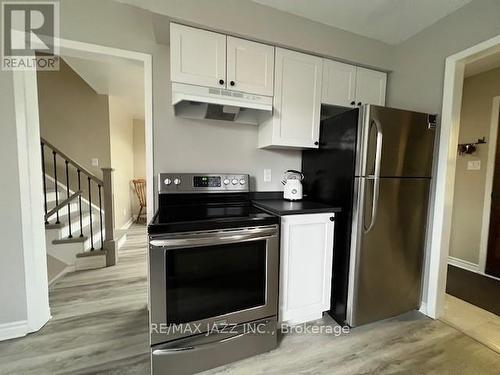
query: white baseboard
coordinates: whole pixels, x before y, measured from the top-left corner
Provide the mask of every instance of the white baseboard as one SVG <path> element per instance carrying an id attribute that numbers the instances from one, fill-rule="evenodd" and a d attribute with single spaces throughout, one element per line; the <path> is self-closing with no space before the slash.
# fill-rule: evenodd
<path id="1" fill-rule="evenodd" d="M 127 235 L 125 234 L 118 239 L 116 245 L 116 249 L 120 249 L 125 243 L 127 239 Z"/>
<path id="2" fill-rule="evenodd" d="M 106 266 L 106 255 L 105 254 L 101 255 L 93 256 L 77 257 L 75 264 L 76 271 L 80 271 L 94 269 L 105 268 Z"/>
<path id="3" fill-rule="evenodd" d="M 133 216 L 119 229 L 124 230 L 129 229 L 134 222 L 135 220 Z"/>
<path id="4" fill-rule="evenodd" d="M 449 256 L 448 259 L 448 264 L 473 272 L 479 273 L 479 265 L 471 262 L 460 259 L 455 257 Z"/>
<path id="5" fill-rule="evenodd" d="M 423 301 L 421 301 L 421 303 L 419 311 L 420 312 L 425 315 L 428 316 L 429 316 L 428 314 L 427 307 L 427 303 Z"/>
<path id="6" fill-rule="evenodd" d="M 453 257 L 449 256 L 448 259 L 448 264 L 464 269 L 469 271 L 474 272 L 486 277 L 496 280 L 500 281 L 500 278 L 487 274 L 479 269 L 479 265 Z"/>
<path id="7" fill-rule="evenodd" d="M 487 274 L 483 272 L 477 272 L 484 276 L 495 280 L 500 281 L 500 278 Z"/>
<path id="8" fill-rule="evenodd" d="M 60 279 L 61 277 L 70 272 L 72 272 L 75 270 L 75 266 L 67 266 L 58 274 L 51 280 L 50 279 L 49 285 L 48 283 L 49 288 L 54 285 L 56 281 Z"/>
<path id="9" fill-rule="evenodd" d="M 25 320 L 19 321 L 8 323 L 0 324 L 0 341 L 26 336 L 29 331 L 28 322 Z"/>

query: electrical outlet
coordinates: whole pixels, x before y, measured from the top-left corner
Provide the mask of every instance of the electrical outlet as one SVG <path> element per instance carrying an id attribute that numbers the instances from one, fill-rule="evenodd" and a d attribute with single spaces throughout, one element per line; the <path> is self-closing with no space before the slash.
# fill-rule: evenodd
<path id="1" fill-rule="evenodd" d="M 474 160 L 472 161 L 468 161 L 467 166 L 467 170 L 480 170 L 481 168 L 481 161 L 479 160 Z"/>
<path id="2" fill-rule="evenodd" d="M 91 161 L 92 166 L 96 166 L 95 167 L 99 166 L 99 159 L 97 158 L 92 158 Z"/>
<path id="3" fill-rule="evenodd" d="M 271 182 L 272 178 L 271 171 L 271 169 L 264 169 L 264 182 Z"/>

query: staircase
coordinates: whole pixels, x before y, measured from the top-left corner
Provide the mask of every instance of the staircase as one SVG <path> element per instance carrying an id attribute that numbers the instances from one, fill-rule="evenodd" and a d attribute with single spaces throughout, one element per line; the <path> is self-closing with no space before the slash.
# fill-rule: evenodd
<path id="1" fill-rule="evenodd" d="M 125 240 L 125 235 L 123 231 L 116 237 L 113 218 L 112 173 L 112 168 L 103 169 L 104 180 L 99 179 L 76 162 L 46 141 L 41 139 L 44 197 L 44 210 L 49 281 L 49 285 L 56 281 L 60 276 L 68 272 L 105 267 L 116 264 L 116 254 L 119 247 Z M 105 207 L 108 214 L 106 218 Z"/>

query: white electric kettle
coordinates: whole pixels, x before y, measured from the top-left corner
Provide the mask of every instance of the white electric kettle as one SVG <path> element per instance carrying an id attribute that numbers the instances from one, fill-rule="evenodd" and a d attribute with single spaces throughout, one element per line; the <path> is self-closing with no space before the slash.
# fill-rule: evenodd
<path id="1" fill-rule="evenodd" d="M 303 192 L 302 183 L 301 181 L 305 178 L 302 172 L 295 170 L 287 170 L 284 175 L 282 182 L 284 186 L 284 199 L 293 201 L 297 200 L 301 200 L 303 197 Z"/>

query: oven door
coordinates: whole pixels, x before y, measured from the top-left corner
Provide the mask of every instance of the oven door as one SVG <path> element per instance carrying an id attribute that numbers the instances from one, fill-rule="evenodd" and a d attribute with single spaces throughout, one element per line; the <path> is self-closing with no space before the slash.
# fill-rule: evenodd
<path id="1" fill-rule="evenodd" d="M 216 231 L 165 234 L 150 237 L 149 259 L 150 279 L 150 300 L 151 344 L 156 344 L 208 331 L 219 325 L 243 323 L 277 315 L 277 309 L 279 253 L 278 225 L 231 229 Z"/>

